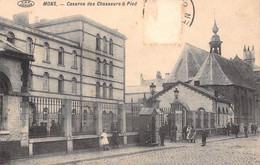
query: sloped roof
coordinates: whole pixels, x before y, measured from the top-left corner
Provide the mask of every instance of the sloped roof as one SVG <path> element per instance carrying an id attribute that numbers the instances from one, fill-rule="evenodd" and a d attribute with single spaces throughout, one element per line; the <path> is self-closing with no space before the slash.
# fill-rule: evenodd
<path id="1" fill-rule="evenodd" d="M 231 102 L 224 97 L 225 96 L 220 95 L 219 94 L 217 98 L 214 93 L 201 87 L 192 85 L 190 84 L 179 81 L 178 81 L 174 83 L 169 83 L 167 87 L 166 87 L 161 91 L 155 94 L 146 100 L 149 101 L 150 101 L 157 98 L 166 92 L 178 85 L 181 84 L 184 86 L 185 86 L 209 98 L 217 101 L 226 103 L 230 104 Z"/>
<path id="2" fill-rule="evenodd" d="M 167 83 L 175 82 L 180 81 L 187 82 L 192 79 L 196 75 L 203 63 L 209 54 L 210 53 L 202 49 L 196 47 L 187 43 L 186 43 L 182 52 L 177 63 L 176 63 L 175 67 L 172 71 L 168 79 L 167 78 Z"/>
<path id="3" fill-rule="evenodd" d="M 26 59 L 24 60 L 34 61 L 33 55 L 27 53 L 22 50 L 13 44 L 9 42 L 4 39 L 0 38 L 0 54 L 15 58 Z"/>
<path id="4" fill-rule="evenodd" d="M 193 81 L 200 81 L 200 85 L 236 85 L 248 88 L 253 88 L 253 71 L 250 66 L 237 57 L 233 60 L 229 60 L 223 57 L 218 54 L 213 53 L 208 56 L 208 57 L 203 64 L 200 70 L 194 78 Z"/>

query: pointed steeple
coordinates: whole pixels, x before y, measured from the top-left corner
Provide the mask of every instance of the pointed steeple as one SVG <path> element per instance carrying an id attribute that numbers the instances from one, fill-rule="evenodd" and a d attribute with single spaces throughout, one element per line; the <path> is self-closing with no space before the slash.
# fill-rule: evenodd
<path id="1" fill-rule="evenodd" d="M 212 29 L 212 32 L 216 34 L 218 31 L 219 30 L 216 23 L 216 20 L 214 20 L 214 25 Z"/>
<path id="2" fill-rule="evenodd" d="M 217 26 L 216 21 L 215 19 L 214 21 L 214 25 L 212 29 L 213 34 L 214 33 L 212 37 L 211 36 L 211 41 L 209 42 L 210 46 L 210 53 L 216 53 L 220 55 L 221 55 L 221 47 L 222 41 L 220 39 L 219 35 L 217 33 L 219 29 Z"/>

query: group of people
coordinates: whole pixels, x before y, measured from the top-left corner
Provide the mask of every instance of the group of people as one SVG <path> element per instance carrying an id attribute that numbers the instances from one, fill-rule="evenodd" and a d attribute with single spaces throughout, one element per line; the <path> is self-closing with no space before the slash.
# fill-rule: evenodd
<path id="1" fill-rule="evenodd" d="M 196 135 L 196 131 L 193 127 L 192 125 L 185 125 L 182 130 L 182 134 L 183 140 L 186 140 L 190 143 L 195 143 Z M 170 142 L 176 142 L 177 138 L 177 126 L 175 125 L 173 125 L 168 127 L 169 131 Z M 164 142 L 167 131 L 167 129 L 166 125 L 162 125 L 159 130 L 159 133 L 161 142 L 161 146 L 164 146 Z M 208 135 L 208 134 L 205 128 L 202 131 L 202 146 L 205 146 L 206 144 L 206 138 Z"/>
<path id="2" fill-rule="evenodd" d="M 29 130 L 29 137 L 32 138 L 42 138 L 47 136 L 47 123 L 42 122 L 41 121 L 40 126 L 38 126 L 37 121 L 33 121 L 32 124 L 32 125 Z"/>
<path id="3" fill-rule="evenodd" d="M 191 142 L 195 143 L 196 135 L 196 131 L 193 127 L 192 125 L 188 125 L 184 126 L 182 130 L 182 134 L 183 140 L 187 140 L 188 142 L 193 143 Z"/>
<path id="4" fill-rule="evenodd" d="M 112 122 L 111 129 L 112 133 L 112 137 L 111 139 L 113 144 L 111 145 L 116 146 L 117 149 L 119 145 L 119 134 L 118 123 L 114 122 L 113 124 Z M 100 136 L 100 144 L 103 148 L 104 151 L 108 151 L 109 149 L 108 147 L 109 143 L 108 136 L 106 132 L 106 129 L 103 129 L 103 131 Z"/>
<path id="5" fill-rule="evenodd" d="M 33 121 L 32 124 L 32 125 L 29 130 L 29 137 L 32 138 L 46 138 L 48 134 L 47 127 L 47 123 L 45 122 L 41 122 L 39 127 L 37 121 Z M 50 136 L 60 136 L 62 133 L 61 125 L 59 123 L 55 123 L 54 119 L 53 121 L 52 119 L 52 124 L 50 128 Z"/>
<path id="6" fill-rule="evenodd" d="M 229 135 L 229 131 L 232 130 L 233 130 L 234 134 L 235 133 L 237 139 L 238 135 L 239 131 L 240 133 L 240 128 L 239 124 L 233 123 L 232 126 L 232 128 L 229 123 L 228 123 L 226 127 L 224 127 L 224 130 L 226 130 L 228 137 Z M 246 123 L 243 128 L 244 129 L 244 133 L 246 138 L 248 137 L 249 128 L 247 127 L 249 127 L 247 123 Z M 257 125 L 255 124 L 251 124 L 251 130 L 252 134 L 256 134 L 257 132 Z"/>

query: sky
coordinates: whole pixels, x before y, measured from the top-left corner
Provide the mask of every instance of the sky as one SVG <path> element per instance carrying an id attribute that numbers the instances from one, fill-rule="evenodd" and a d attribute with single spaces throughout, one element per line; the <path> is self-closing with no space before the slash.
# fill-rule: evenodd
<path id="1" fill-rule="evenodd" d="M 172 71 L 180 55 L 185 43 L 189 43 L 204 50 L 209 51 L 209 43 L 210 39 L 213 34 L 212 29 L 215 19 L 219 29 L 218 34 L 223 42 L 222 45 L 222 56 L 228 58 L 234 58 L 236 54 L 243 59 L 243 49 L 244 45 L 250 46 L 254 45 L 255 51 L 256 64 L 260 67 L 260 23 L 259 0 L 252 0 L 248 1 L 242 0 L 193 0 L 195 12 L 194 23 L 190 26 L 183 24 L 185 12 L 190 13 L 193 11 L 190 0 L 149 0 L 144 4 L 144 0 L 134 0 L 130 1 L 118 0 L 70 0 L 73 2 L 99 2 L 133 2 L 137 6 L 88 6 L 76 7 L 66 6 L 68 1 L 64 0 L 56 1 L 59 6 L 43 6 L 44 1 L 38 0 L 34 0 L 35 6 L 28 8 L 22 8 L 17 5 L 18 0 L 0 0 L 0 16 L 5 18 L 12 19 L 12 15 L 20 12 L 29 11 L 32 23 L 37 15 L 39 19 L 52 19 L 79 14 L 83 15 L 113 29 L 117 29 L 127 36 L 126 45 L 126 85 L 138 85 L 140 74 L 143 74 L 144 79 L 150 79 L 155 78 L 156 72 L 160 70 L 163 75 Z M 143 8 L 145 8 L 145 14 L 143 17 Z M 62 2 L 64 6 L 60 5 Z"/>

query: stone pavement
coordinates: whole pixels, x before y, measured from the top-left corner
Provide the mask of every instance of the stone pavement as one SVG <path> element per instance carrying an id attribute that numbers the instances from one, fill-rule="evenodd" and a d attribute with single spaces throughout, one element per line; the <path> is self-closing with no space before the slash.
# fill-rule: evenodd
<path id="1" fill-rule="evenodd" d="M 88 152 L 83 150 L 81 151 L 75 151 L 74 153 L 66 154 L 60 154 L 50 155 L 52 154 L 35 156 L 29 158 L 13 160 L 9 163 L 16 165 L 17 164 L 21 165 L 24 164 L 28 165 L 28 164 L 32 165 L 39 164 L 45 164 L 43 165 L 50 164 L 81 164 L 85 162 L 89 162 L 87 164 L 97 161 L 101 161 L 103 160 L 117 158 L 121 157 L 121 159 L 125 157 L 125 156 L 129 157 L 141 154 L 148 154 L 152 152 L 167 152 L 169 149 L 168 153 L 169 152 L 173 150 L 177 151 L 181 149 L 187 148 L 191 148 L 194 146 L 200 146 L 201 142 L 201 138 L 198 138 L 195 144 L 188 143 L 183 141 L 180 141 L 176 143 L 171 143 L 168 141 L 165 142 L 165 146 L 149 147 L 136 146 L 134 147 L 127 147 L 116 149 L 111 149 L 108 151 L 102 151 Z M 219 142 L 222 145 L 223 141 L 227 141 L 232 139 L 236 139 L 233 134 L 232 136 L 216 136 L 207 138 L 207 143 Z M 246 139 L 243 135 L 239 135 L 239 139 Z M 249 138 L 256 137 L 255 135 L 249 135 Z M 104 161 L 102 164 L 105 163 Z"/>

